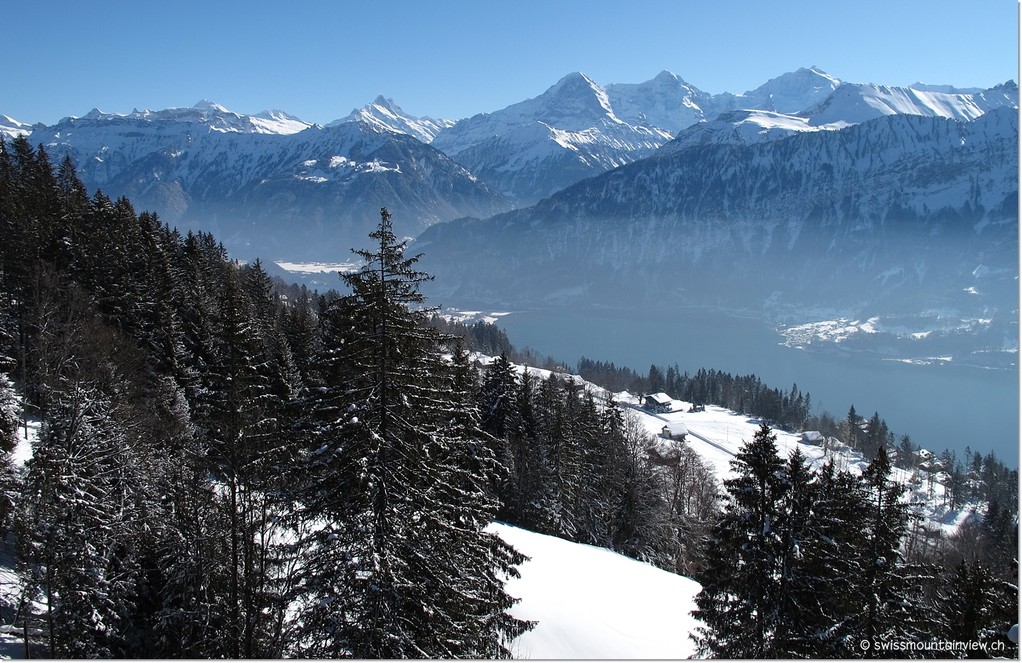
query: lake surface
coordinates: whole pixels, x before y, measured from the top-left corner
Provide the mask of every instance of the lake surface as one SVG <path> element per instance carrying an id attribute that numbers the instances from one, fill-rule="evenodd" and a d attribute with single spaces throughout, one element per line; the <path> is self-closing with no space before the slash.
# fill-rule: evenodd
<path id="1" fill-rule="evenodd" d="M 938 453 L 948 447 L 961 457 L 966 445 L 984 454 L 992 450 L 1009 466 L 1019 466 L 1019 383 L 1017 370 L 995 370 L 956 365 L 915 365 L 865 356 L 803 351 L 781 345 L 783 338 L 763 321 L 714 309 L 678 309 L 654 311 L 566 310 L 549 311 L 521 311 L 502 316 L 498 322 L 517 348 L 530 347 L 542 356 L 550 355 L 573 367 L 582 356 L 626 366 L 644 375 L 652 363 L 664 367 L 677 364 L 680 370 L 693 375 L 699 368 L 718 369 L 738 375 L 757 374 L 766 385 L 787 392 L 795 382 L 801 391 L 809 393 L 814 414 L 825 410 L 841 421 L 852 404 L 867 419 L 876 411 L 897 437 L 908 433 L 914 443 Z"/>

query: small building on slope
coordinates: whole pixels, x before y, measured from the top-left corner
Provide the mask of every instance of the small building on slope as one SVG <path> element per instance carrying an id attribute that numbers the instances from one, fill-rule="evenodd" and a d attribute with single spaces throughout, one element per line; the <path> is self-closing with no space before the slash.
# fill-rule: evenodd
<path id="1" fill-rule="evenodd" d="M 655 394 L 645 395 L 643 402 L 643 407 L 650 412 L 659 413 L 666 413 L 672 411 L 673 401 L 667 394 L 661 392 Z"/>

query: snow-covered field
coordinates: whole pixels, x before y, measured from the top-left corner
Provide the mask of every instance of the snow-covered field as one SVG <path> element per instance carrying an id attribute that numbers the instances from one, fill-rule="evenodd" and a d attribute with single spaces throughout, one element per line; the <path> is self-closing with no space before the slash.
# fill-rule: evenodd
<path id="1" fill-rule="evenodd" d="M 721 481 L 734 476 L 730 463 L 745 442 L 751 441 L 761 424 L 760 420 L 735 413 L 722 407 L 707 405 L 703 411 L 692 412 L 692 403 L 673 399 L 670 412 L 655 414 L 639 408 L 640 399 L 625 392 L 612 396 L 615 402 L 630 409 L 651 435 L 659 435 L 666 423 L 683 423 L 689 432 L 685 442 L 711 466 Z M 953 510 L 943 507 L 944 495 L 943 474 L 934 475 L 932 482 L 925 472 L 913 473 L 902 469 L 892 468 L 892 479 L 908 487 L 903 499 L 914 504 L 913 511 L 923 518 L 921 525 L 932 530 L 942 530 L 945 536 L 953 534 L 962 522 L 973 515 L 976 505 L 965 505 Z M 779 455 L 785 459 L 798 447 L 812 468 L 819 469 L 831 459 L 836 469 L 859 474 L 865 470 L 870 461 L 860 453 L 838 442 L 825 449 L 819 445 L 803 443 L 801 434 L 774 429 Z"/>
<path id="2" fill-rule="evenodd" d="M 516 658 L 547 659 L 684 659 L 694 654 L 694 646 L 688 636 L 698 622 L 689 613 L 695 608 L 694 599 L 701 586 L 696 582 L 601 548 L 584 545 L 494 522 L 489 528 L 531 559 L 519 567 L 521 578 L 509 580 L 506 591 L 522 600 L 510 611 L 518 618 L 538 621 L 536 627 L 519 638 L 512 649 Z"/>

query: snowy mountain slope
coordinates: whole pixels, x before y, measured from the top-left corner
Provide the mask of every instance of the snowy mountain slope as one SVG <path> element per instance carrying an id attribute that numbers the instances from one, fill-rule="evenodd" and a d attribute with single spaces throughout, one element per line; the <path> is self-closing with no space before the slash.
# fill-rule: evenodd
<path id="1" fill-rule="evenodd" d="M 363 121 L 346 122 L 331 127 L 309 126 L 299 132 L 286 114 L 270 113 L 260 117 L 237 116 L 210 103 L 198 107 L 118 116 L 93 112 L 82 118 L 68 118 L 52 127 L 35 129 L 33 140 L 42 143 L 56 162 L 70 153 L 88 190 L 102 189 L 108 196 L 128 196 L 137 208 L 156 211 L 164 221 L 186 228 L 213 230 L 236 256 L 299 259 L 334 259 L 346 255 L 377 223 L 380 207 L 390 207 L 398 233 L 415 234 L 432 223 L 468 215 L 487 216 L 509 208 L 509 203 L 450 158 L 406 134 L 396 133 Z"/>
<path id="2" fill-rule="evenodd" d="M 828 97 L 841 85 L 841 81 L 817 67 L 813 66 L 786 73 L 772 79 L 755 89 L 739 96 L 720 95 L 716 103 L 719 109 L 723 101 L 732 109 L 753 109 L 769 111 L 784 114 L 794 114 L 816 105 Z"/>
<path id="3" fill-rule="evenodd" d="M 438 134 L 432 144 L 520 203 L 533 202 L 587 176 L 607 170 L 649 154 L 672 137 L 669 131 L 656 127 L 632 125 L 616 116 L 607 92 L 585 75 L 577 72 L 564 77 L 541 95 L 489 114 L 481 114 L 461 121 Z"/>
<path id="4" fill-rule="evenodd" d="M 692 146 L 710 144 L 731 144 L 740 145 L 786 138 L 798 133 L 840 128 L 834 125 L 817 126 L 810 124 L 809 118 L 761 110 L 736 110 L 722 113 L 712 120 L 704 121 L 682 130 L 675 139 L 663 146 L 660 151 L 661 154 L 671 154 Z"/>
<path id="5" fill-rule="evenodd" d="M 815 106 L 805 109 L 802 114 L 810 118 L 811 125 L 824 125 L 838 123 L 855 124 L 879 117 L 893 114 L 928 116 L 964 121 L 972 120 L 996 108 L 1018 108 L 1018 88 L 1014 82 L 1010 82 L 981 92 L 947 92 L 933 87 L 915 88 L 903 88 L 872 84 L 854 84 L 846 83 L 838 87 L 832 94 Z"/>
<path id="6" fill-rule="evenodd" d="M 835 308 L 874 304 L 914 311 L 929 307 L 973 309 L 1004 316 L 1015 309 L 1014 277 L 1017 273 L 1017 112 L 1001 108 L 970 122 L 903 115 L 884 117 L 839 131 L 805 132 L 786 139 L 746 145 L 699 145 L 636 162 L 579 183 L 534 206 L 481 221 L 467 221 L 431 228 L 418 239 L 426 268 L 436 275 L 436 293 L 455 305 L 496 301 L 515 306 L 578 302 L 633 305 L 646 301 L 723 305 L 760 310 L 767 305 L 799 308 L 824 302 Z M 971 297 L 977 265 L 987 265 L 984 275 L 1001 274 L 986 281 L 983 298 Z M 575 293 L 554 299 L 551 293 Z"/>
<path id="7" fill-rule="evenodd" d="M 688 636 L 698 622 L 689 614 L 695 607 L 694 598 L 701 588 L 696 582 L 606 550 L 579 544 L 495 522 L 488 528 L 531 559 L 518 567 L 522 577 L 508 581 L 507 592 L 522 600 L 510 612 L 518 618 L 538 621 L 536 627 L 518 638 L 512 646 L 514 658 L 541 659 L 683 659 L 694 655 L 694 647 Z"/>
<path id="8" fill-rule="evenodd" d="M 0 115 L 0 137 L 6 136 L 12 138 L 21 135 L 29 135 L 32 131 L 32 126 L 14 119 L 6 115 Z"/>
<path id="9" fill-rule="evenodd" d="M 672 153 L 689 146 L 710 143 L 728 143 L 741 144 L 786 138 L 796 133 L 825 130 L 838 130 L 876 118 L 891 115 L 912 115 L 969 121 L 997 108 L 1018 109 L 1018 91 L 1015 83 L 1010 82 L 987 90 L 960 90 L 946 86 L 921 86 L 902 88 L 873 85 L 843 84 L 836 86 L 831 94 L 810 105 L 811 95 L 783 97 L 780 93 L 764 91 L 758 99 L 750 92 L 748 97 L 736 97 L 731 100 L 732 105 L 748 105 L 748 109 L 728 111 L 682 130 L 674 140 L 660 148 L 664 153 Z M 795 108 L 802 103 L 801 110 L 793 112 L 776 112 L 768 109 L 774 101 L 787 99 L 780 107 Z M 817 89 L 821 91 L 829 89 L 822 86 Z"/>
<path id="10" fill-rule="evenodd" d="M 665 70 L 649 81 L 636 84 L 623 83 L 609 84 L 604 87 L 617 117 L 634 125 L 657 127 L 675 135 L 679 131 L 693 124 L 708 119 L 707 115 L 713 113 L 713 96 L 693 86 L 674 73 Z"/>
<path id="11" fill-rule="evenodd" d="M 332 122 L 326 126 L 331 127 L 341 123 L 361 120 L 369 125 L 399 133 L 408 134 L 425 143 L 431 143 L 439 132 L 455 124 L 454 120 L 436 119 L 428 117 L 415 117 L 404 112 L 393 100 L 380 95 L 371 103 L 361 108 L 355 109 L 346 117 Z"/>
<path id="12" fill-rule="evenodd" d="M 437 134 L 432 143 L 521 205 L 531 204 L 583 178 L 647 157 L 660 146 L 669 151 L 693 144 L 776 140 L 799 132 L 842 128 L 889 114 L 918 115 L 969 121 L 996 108 L 1018 106 L 1017 86 L 1010 82 L 986 91 L 964 90 L 938 86 L 895 87 L 844 83 L 815 66 L 783 74 L 744 94 L 708 94 L 666 70 L 645 83 L 599 85 L 580 72 L 567 75 L 538 97 L 459 121 Z M 678 145 L 669 142 L 676 135 Z"/>

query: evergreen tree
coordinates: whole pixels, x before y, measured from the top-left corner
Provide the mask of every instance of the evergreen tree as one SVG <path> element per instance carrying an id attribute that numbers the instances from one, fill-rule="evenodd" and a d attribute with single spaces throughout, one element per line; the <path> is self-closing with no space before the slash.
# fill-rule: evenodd
<path id="1" fill-rule="evenodd" d="M 418 286 L 428 276 L 413 269 L 418 256 L 409 258 L 391 230 L 390 215 L 384 208 L 379 228 L 369 236 L 379 244 L 375 251 L 356 251 L 366 266 L 343 277 L 351 292 L 331 305 L 325 343 L 327 385 L 310 399 L 310 450 L 301 472 L 306 476 L 297 498 L 323 526 L 306 541 L 305 604 L 296 652 L 307 655 L 397 658 L 412 657 L 508 657 L 508 643 L 528 626 L 506 614 L 513 601 L 503 590 L 503 580 L 523 558 L 496 536 L 482 531 L 496 513 L 496 503 L 489 491 L 495 462 L 487 454 L 477 416 L 465 412 L 466 401 L 453 395 L 454 371 L 442 358 L 439 333 L 423 325 L 428 312 L 414 307 L 424 302 Z"/>
<path id="2" fill-rule="evenodd" d="M 893 467 L 882 445 L 862 475 L 866 511 L 863 523 L 861 544 L 855 552 L 862 572 L 861 578 L 853 590 L 858 599 L 860 610 L 852 620 L 858 637 L 874 642 L 917 638 L 926 630 L 918 604 L 910 594 L 912 589 L 906 578 L 906 570 L 902 563 L 901 544 L 909 520 L 908 505 L 901 500 L 905 487 L 889 478 Z"/>
<path id="3" fill-rule="evenodd" d="M 752 440 L 743 446 L 731 464 L 737 477 L 724 481 L 727 493 L 723 514 L 714 530 L 708 564 L 699 577 L 704 586 L 696 598 L 697 609 L 692 614 L 702 622 L 694 637 L 700 655 L 728 658 L 758 658 L 774 656 L 774 634 L 778 625 L 774 618 L 779 597 L 778 580 L 780 576 L 781 542 L 778 527 L 782 515 L 781 499 L 786 488 L 782 462 L 777 454 L 776 437 L 766 425 L 762 425 Z"/>
<path id="4" fill-rule="evenodd" d="M 807 540 L 803 549 L 805 576 L 819 579 L 817 590 L 806 607 L 813 624 L 819 625 L 805 642 L 811 655 L 822 658 L 854 658 L 863 654 L 853 631 L 853 618 L 863 610 L 856 590 L 860 587 L 863 574 L 862 557 L 854 552 L 862 549 L 867 508 L 860 479 L 846 470 L 837 472 L 832 462 L 828 462 L 817 474 L 813 510 L 815 534 Z"/>
<path id="5" fill-rule="evenodd" d="M 935 610 L 940 628 L 933 636 L 943 640 L 959 642 L 980 643 L 988 647 L 988 651 L 961 652 L 967 657 L 1018 658 L 1018 646 L 1006 637 L 1009 628 L 1018 622 L 1018 591 L 1015 583 L 997 579 L 989 569 L 977 560 L 968 561 L 963 559 L 952 567 L 945 569 L 936 602 Z"/>
<path id="6" fill-rule="evenodd" d="M 816 477 L 800 450 L 796 449 L 791 455 L 785 468 L 786 488 L 780 506 L 782 516 L 779 525 L 779 575 L 776 604 L 773 618 L 776 624 L 771 655 L 778 658 L 809 657 L 819 656 L 818 647 L 819 633 L 829 626 L 820 606 L 820 594 L 827 590 L 821 586 L 824 577 L 823 570 L 817 563 L 816 548 L 820 543 L 820 524 L 814 511 L 818 499 Z"/>
<path id="7" fill-rule="evenodd" d="M 553 533 L 553 476 L 548 447 L 539 440 L 539 429 L 534 402 L 536 397 L 533 374 L 525 370 L 514 395 L 516 416 L 514 420 L 515 426 L 509 432 L 508 445 L 510 468 L 509 477 L 502 492 L 500 518 L 508 522 L 536 532 Z"/>
<path id="8" fill-rule="evenodd" d="M 127 652 L 126 632 L 134 609 L 136 585 L 139 581 L 138 548 L 140 523 L 139 505 L 144 483 L 126 432 L 113 418 L 109 402 L 93 390 L 77 387 L 56 399 L 41 435 L 41 444 L 29 465 L 20 536 L 29 567 L 28 586 L 39 588 L 46 600 L 48 647 L 53 657 L 85 658 L 125 656 Z"/>

